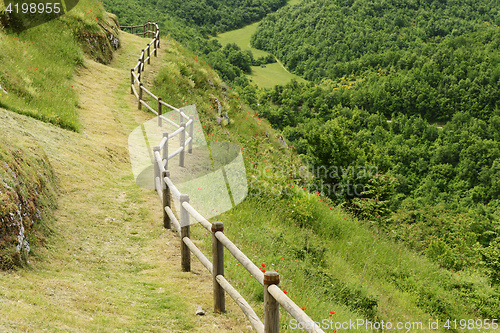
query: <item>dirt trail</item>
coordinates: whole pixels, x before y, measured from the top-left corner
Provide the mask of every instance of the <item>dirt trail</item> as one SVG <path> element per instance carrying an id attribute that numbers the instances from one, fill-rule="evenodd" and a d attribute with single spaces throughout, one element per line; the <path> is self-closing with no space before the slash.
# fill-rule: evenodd
<path id="1" fill-rule="evenodd" d="M 130 71 L 148 40 L 122 33 L 120 37 L 122 45 L 111 65 L 107 66 L 88 60 L 85 69 L 81 69 L 75 80 L 75 88 L 80 96 L 80 119 L 83 126 L 82 133 L 73 133 L 23 116 L 0 110 L 2 133 L 22 133 L 38 141 L 48 155 L 59 179 L 62 191 L 55 215 L 54 231 L 46 250 L 38 250 L 29 268 L 0 274 L 0 332 L 172 332 L 187 331 L 202 332 L 247 332 L 249 324 L 235 304 L 228 298 L 228 315 L 214 315 L 212 309 L 211 276 L 194 257 L 192 263 L 193 273 L 183 273 L 180 269 L 179 238 L 172 232 L 165 231 L 161 225 L 161 208 L 155 191 L 138 188 L 135 184 L 128 157 L 127 144 L 128 135 L 135 127 L 152 118 L 151 114 L 137 110 L 137 103 L 128 86 Z M 146 83 L 160 68 L 162 55 L 169 44 L 164 40 L 158 58 L 153 58 L 150 66 L 146 67 Z M 194 316 L 196 305 L 201 305 L 208 313 L 204 316 Z"/>

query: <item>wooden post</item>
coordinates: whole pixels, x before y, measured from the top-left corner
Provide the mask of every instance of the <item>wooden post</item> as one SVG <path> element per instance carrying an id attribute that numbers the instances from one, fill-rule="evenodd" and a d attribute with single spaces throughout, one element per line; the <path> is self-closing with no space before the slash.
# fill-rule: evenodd
<path id="1" fill-rule="evenodd" d="M 158 163 L 156 159 L 156 152 L 160 153 L 160 146 L 156 146 L 153 148 L 153 152 L 154 170 L 154 177 L 153 182 L 155 190 L 158 190 L 158 188 L 156 188 L 156 178 L 159 178 L 160 176 L 160 167 L 159 169 Z"/>
<path id="2" fill-rule="evenodd" d="M 180 147 L 184 147 L 185 143 L 185 141 L 186 127 L 184 122 L 181 122 L 180 127 L 184 128 L 183 129 L 179 134 L 180 143 Z M 185 149 L 184 149 L 180 152 L 179 157 L 179 165 L 180 167 L 184 167 L 184 161 L 185 153 Z"/>
<path id="3" fill-rule="evenodd" d="M 279 333 L 279 304 L 274 298 L 268 291 L 268 285 L 279 284 L 279 276 L 278 272 L 272 271 L 268 271 L 264 273 L 264 333 Z"/>
<path id="4" fill-rule="evenodd" d="M 134 27 L 132 24 L 131 29 L 131 34 L 134 34 Z"/>
<path id="5" fill-rule="evenodd" d="M 139 62 L 138 71 L 137 78 L 140 83 L 141 79 L 141 58 L 139 58 L 138 61 Z"/>
<path id="6" fill-rule="evenodd" d="M 142 108 L 142 104 L 141 104 L 143 93 L 142 87 L 143 85 L 141 81 L 139 84 L 139 93 L 138 91 L 139 95 L 138 108 L 140 111 Z"/>
<path id="7" fill-rule="evenodd" d="M 183 272 L 190 272 L 190 251 L 186 244 L 185 244 L 183 240 L 185 237 L 190 238 L 189 212 L 182 206 L 183 202 L 189 202 L 189 196 L 186 194 L 181 194 L 180 199 L 180 203 L 181 219 L 180 223 L 181 229 L 181 264 Z"/>
<path id="8" fill-rule="evenodd" d="M 163 137 L 166 138 L 167 138 L 167 140 L 163 148 L 163 160 L 166 160 L 164 168 L 168 170 L 168 153 L 169 149 L 168 144 L 169 144 L 168 139 L 168 132 L 164 132 L 166 133 L 163 133 Z"/>
<path id="9" fill-rule="evenodd" d="M 218 275 L 224 276 L 224 247 L 222 243 L 215 237 L 216 232 L 223 232 L 223 223 L 217 221 L 212 224 L 212 248 L 213 270 L 213 288 L 214 310 L 215 313 L 221 313 L 225 312 L 225 294 L 224 289 L 220 285 L 216 279 Z"/>
<path id="10" fill-rule="evenodd" d="M 154 46 L 154 56 L 157 57 L 157 36 L 156 31 L 155 32 L 155 37 L 153 42 Z M 156 30 L 156 25 L 155 26 L 155 30 Z"/>
<path id="11" fill-rule="evenodd" d="M 188 146 L 188 153 L 192 154 L 192 150 L 194 138 L 193 139 L 194 125 L 194 118 L 195 117 L 191 116 L 189 118 L 191 122 L 191 123 L 188 130 L 189 136 L 191 139 Z"/>
<path id="12" fill-rule="evenodd" d="M 150 64 L 150 50 L 151 46 L 149 45 L 148 44 L 147 51 L 147 56 L 148 58 L 147 63 Z"/>
<path id="13" fill-rule="evenodd" d="M 134 69 L 131 69 L 131 94 L 133 94 L 133 87 L 135 83 L 134 82 Z"/>
<path id="14" fill-rule="evenodd" d="M 164 180 L 165 177 L 170 177 L 170 172 L 168 171 L 163 171 L 161 181 L 163 192 L 163 218 L 164 228 L 171 230 L 171 222 L 170 218 L 166 212 L 164 207 L 168 207 L 171 208 L 171 195 L 170 188 L 169 188 Z"/>
<path id="15" fill-rule="evenodd" d="M 162 98 L 160 97 L 158 97 L 158 126 L 161 127 L 162 127 L 162 102 L 161 104 Z"/>
<path id="16" fill-rule="evenodd" d="M 141 70 L 141 74 L 144 68 L 145 51 L 143 48 L 141 51 L 141 66 L 140 64 Z"/>

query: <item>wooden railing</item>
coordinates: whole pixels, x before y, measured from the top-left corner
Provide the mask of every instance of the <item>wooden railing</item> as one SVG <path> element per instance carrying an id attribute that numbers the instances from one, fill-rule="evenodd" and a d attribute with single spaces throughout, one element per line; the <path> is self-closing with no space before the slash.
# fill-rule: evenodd
<path id="1" fill-rule="evenodd" d="M 190 204 L 189 196 L 180 192 L 170 178 L 170 173 L 168 169 L 168 161 L 179 154 L 179 165 L 184 166 L 184 152 L 192 153 L 193 135 L 193 116 L 186 116 L 183 111 L 168 104 L 145 88 L 140 80 L 146 61 L 149 65 L 152 51 L 157 56 L 157 50 L 160 46 L 159 31 L 156 23 L 149 22 L 142 26 L 120 27 L 133 29 L 143 27 L 142 35 L 154 32 L 154 38 L 141 53 L 137 65 L 131 69 L 131 93 L 137 97 L 139 110 L 143 106 L 158 116 L 158 125 L 165 121 L 177 129 L 170 134 L 164 133 L 159 145 L 153 148 L 154 166 L 154 184 L 163 208 L 163 224 L 166 229 L 172 229 L 172 224 L 180 236 L 181 244 L 181 265 L 182 271 L 189 272 L 191 268 L 191 251 L 213 276 L 213 292 L 214 312 L 219 313 L 225 312 L 225 291 L 237 303 L 252 325 L 258 333 L 279 333 L 279 304 L 299 323 L 303 323 L 304 329 L 308 332 L 323 333 L 320 327 L 278 287 L 280 279 L 278 272 L 274 271 L 262 272 L 223 232 L 223 223 L 218 221 L 211 223 L 205 218 Z M 259 318 L 249 304 L 227 280 L 224 275 L 224 247 L 234 256 L 263 287 L 264 297 L 264 324 Z M 202 253 L 190 239 L 190 221 L 191 217 L 211 233 L 212 237 L 212 262 Z M 163 105 L 180 114 L 180 124 L 175 123 L 161 114 Z M 175 152 L 168 154 L 168 141 L 179 134 L 180 146 Z M 157 110 L 146 103 L 143 99 L 143 91 L 157 102 Z M 180 211 L 180 220 L 174 213 L 171 206 L 174 200 L 178 200 Z"/>

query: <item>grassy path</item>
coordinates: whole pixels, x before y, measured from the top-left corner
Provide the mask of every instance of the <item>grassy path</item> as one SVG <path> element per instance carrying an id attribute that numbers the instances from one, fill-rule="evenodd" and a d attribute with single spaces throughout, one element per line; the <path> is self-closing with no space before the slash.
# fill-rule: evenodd
<path id="1" fill-rule="evenodd" d="M 140 51 L 146 43 L 145 39 L 121 33 L 122 46 L 111 65 L 105 66 L 88 60 L 85 68 L 80 70 L 74 86 L 80 97 L 80 118 L 83 129 L 82 133 L 72 132 L 0 109 L 0 130 L 5 136 L 32 137 L 46 151 L 59 179 L 61 192 L 51 235 L 46 249 L 36 249 L 28 269 L 0 273 L 0 332 L 177 332 L 181 331 L 206 332 L 246 332 L 248 324 L 235 304 L 228 301 L 229 314 L 221 316 L 212 313 L 211 277 L 197 261 L 193 259 L 193 273 L 180 272 L 179 238 L 173 233 L 162 230 L 160 210 L 155 192 L 139 188 L 135 184 L 128 158 L 127 143 L 128 134 L 137 126 L 151 118 L 150 114 L 136 110 L 136 102 L 127 87 L 131 68 L 136 62 Z M 165 40 L 158 59 L 153 58 L 151 65 L 146 67 L 146 75 L 150 77 L 159 69 L 161 56 L 168 45 Z M 195 316 L 195 308 L 199 304 L 208 312 L 205 316 Z"/>

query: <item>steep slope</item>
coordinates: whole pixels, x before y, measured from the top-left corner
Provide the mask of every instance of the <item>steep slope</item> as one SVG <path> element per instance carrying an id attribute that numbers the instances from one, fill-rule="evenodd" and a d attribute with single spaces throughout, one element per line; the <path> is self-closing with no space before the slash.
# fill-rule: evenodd
<path id="1" fill-rule="evenodd" d="M 498 25 L 500 18 L 498 2 L 490 0 L 456 1 L 415 1 L 411 0 L 395 1 L 342 0 L 338 1 L 318 0 L 305 0 L 294 6 L 288 6 L 262 20 L 252 40 L 252 46 L 272 52 L 292 71 L 309 79 L 332 78 L 332 68 L 338 63 L 351 61 L 370 54 L 378 54 L 389 51 L 393 52 L 420 48 L 425 42 L 433 43 L 442 41 L 449 37 L 456 37 L 472 32 L 484 30 L 490 26 Z"/>
<path id="2" fill-rule="evenodd" d="M 177 105 L 196 103 L 207 141 L 230 141 L 241 146 L 246 165 L 249 195 L 239 206 L 215 218 L 225 223 L 225 233 L 253 260 L 265 270 L 279 270 L 282 277 L 282 286 L 313 319 L 320 320 L 324 318 L 342 322 L 359 318 L 396 322 L 404 320 L 426 323 L 430 317 L 445 320 L 449 318 L 486 318 L 498 316 L 500 300 L 498 289 L 490 284 L 487 277 L 473 270 L 464 270 L 458 273 L 442 267 L 381 232 L 378 224 L 355 217 L 335 205 L 326 196 L 320 183 L 311 181 L 314 173 L 318 180 L 325 170 L 315 166 L 310 173 L 292 147 L 285 147 L 279 140 L 279 132 L 270 128 L 269 123 L 243 102 L 240 96 L 220 81 L 202 60 L 175 41 L 171 41 L 172 47 L 167 50 L 165 65 L 156 76 L 153 89 L 156 95 L 166 96 Z M 226 276 L 243 289 L 242 294 L 257 304 L 257 312 L 262 313 L 262 289 L 237 262 L 228 258 L 226 265 Z M 392 179 L 378 173 L 367 170 L 366 177 L 387 190 L 386 182 Z M 210 95 L 217 96 L 229 117 L 229 122 L 220 121 L 216 104 L 212 102 Z M 277 87 L 267 96 L 284 98 L 292 89 L 281 91 Z M 340 137 L 341 131 L 320 131 L 310 133 L 321 134 L 326 142 L 334 133 Z M 294 330 L 289 317 L 282 315 L 282 329 Z M 363 172 L 353 164 L 338 173 Z M 248 101 L 258 101 L 249 89 L 242 91 Z M 211 245 L 208 240 L 204 247 L 208 253 Z M 318 151 L 329 157 L 327 149 Z M 330 318 L 330 311 L 337 313 L 336 317 Z M 382 124 L 388 124 L 384 118 Z"/>

